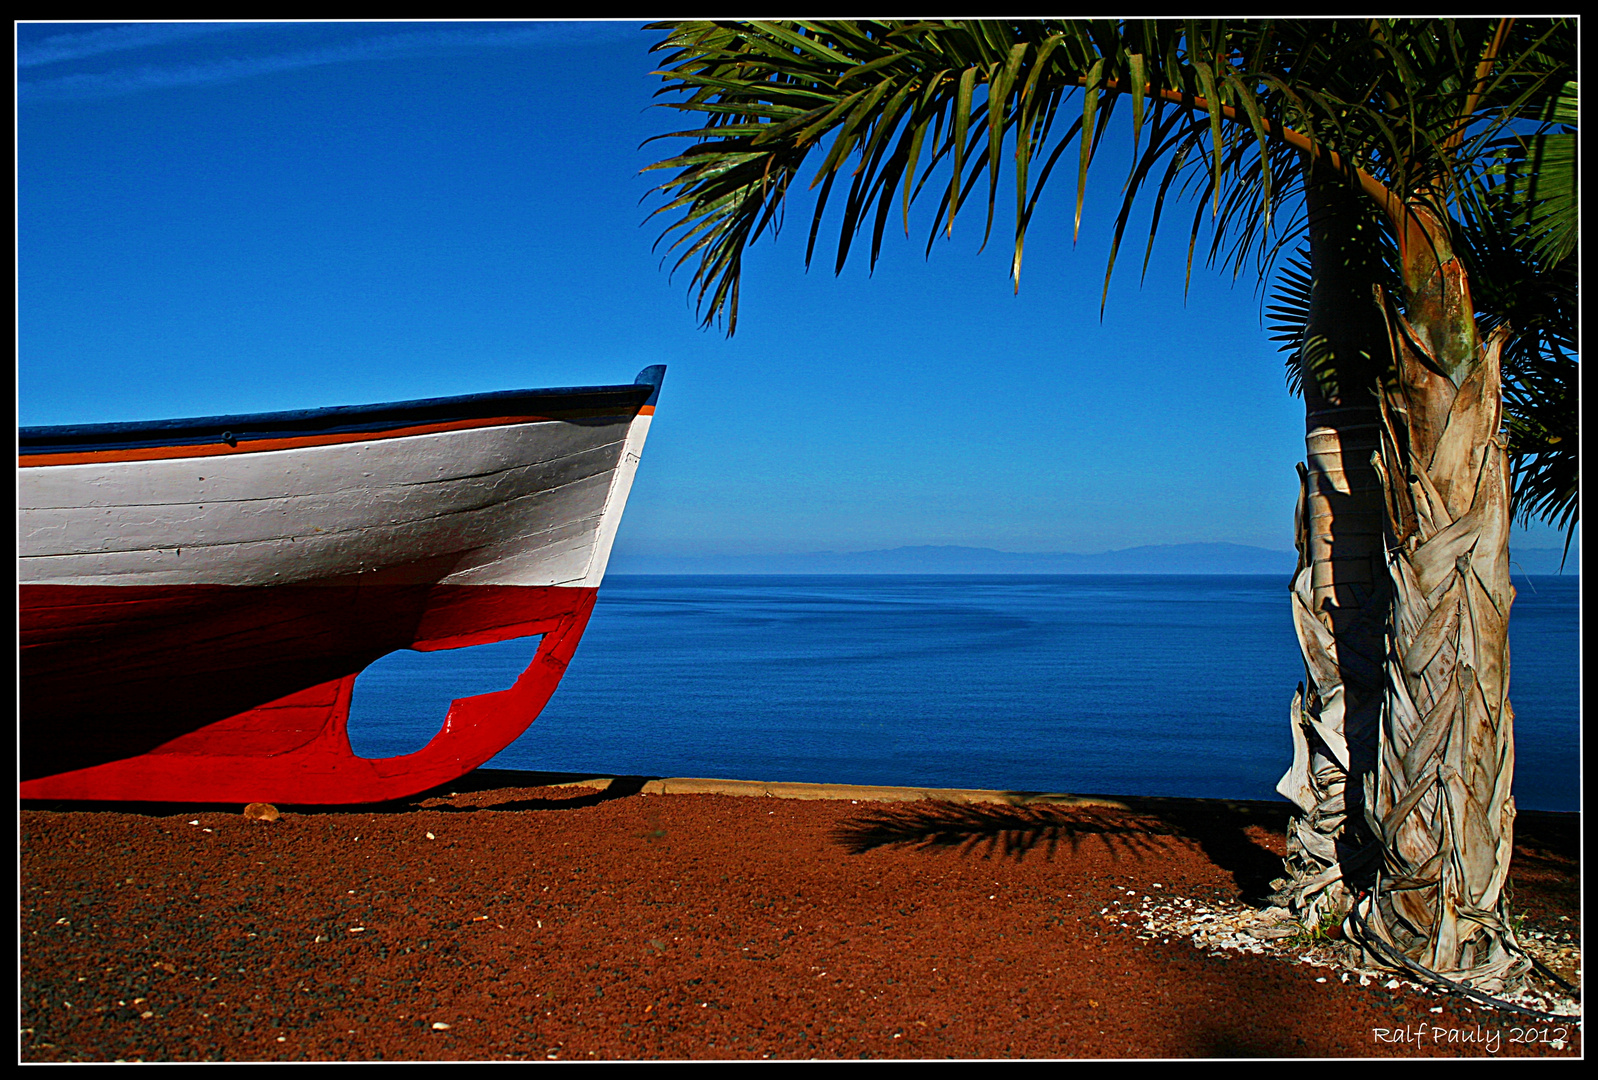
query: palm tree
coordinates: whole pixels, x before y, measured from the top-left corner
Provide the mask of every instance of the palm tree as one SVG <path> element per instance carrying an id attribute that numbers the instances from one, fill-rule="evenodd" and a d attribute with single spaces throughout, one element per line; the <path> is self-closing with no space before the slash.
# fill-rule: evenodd
<path id="1" fill-rule="evenodd" d="M 1153 190 L 1150 250 L 1169 196 L 1196 196 L 1188 265 L 1210 220 L 1209 261 L 1269 276 L 1279 255 L 1306 241 L 1283 271 L 1280 307 L 1294 351 L 1291 381 L 1305 396 L 1306 432 L 1293 606 L 1307 674 L 1290 712 L 1296 760 L 1278 788 L 1299 804 L 1281 896 L 1309 922 L 1335 911 L 1380 954 L 1493 989 L 1519 977 L 1526 965 L 1504 913 L 1503 890 L 1511 845 L 1512 725 L 1507 693 L 1509 467 L 1502 427 L 1506 347 L 1519 340 L 1513 312 L 1479 325 L 1467 257 L 1492 250 L 1466 241 L 1465 223 L 1508 218 L 1510 249 L 1556 253 L 1575 213 L 1574 188 L 1540 167 L 1573 127 L 1575 31 L 1565 21 L 1417 21 L 662 23 L 667 106 L 696 117 L 688 148 L 652 167 L 677 171 L 660 189 L 678 266 L 689 264 L 704 321 L 736 329 L 743 250 L 778 223 L 790 188 L 809 163 L 817 192 L 806 263 L 837 180 L 847 181 L 835 264 L 842 269 L 857 235 L 869 233 L 874 264 L 888 223 L 924 194 L 938 197 L 928 247 L 984 185 L 989 234 L 1006 160 L 1016 191 L 1012 276 L 1019 282 L 1025 235 L 1040 193 L 1073 144 L 1079 225 L 1086 180 L 1117 106 L 1129 103 L 1134 161 L 1113 233 L 1105 290 L 1134 205 Z M 1545 423 L 1517 427 L 1548 463 L 1566 460 L 1530 373 L 1563 370 L 1528 362 L 1510 371 Z"/>

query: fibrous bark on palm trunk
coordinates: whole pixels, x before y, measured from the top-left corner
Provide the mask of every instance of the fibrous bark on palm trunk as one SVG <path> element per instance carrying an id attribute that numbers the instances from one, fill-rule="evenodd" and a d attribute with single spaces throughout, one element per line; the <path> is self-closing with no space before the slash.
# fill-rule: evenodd
<path id="1" fill-rule="evenodd" d="M 1530 967 L 1509 922 L 1504 893 L 1513 845 L 1513 712 L 1508 699 L 1508 620 L 1513 599 L 1507 548 L 1510 517 L 1508 457 L 1501 429 L 1500 335 L 1487 340 L 1457 386 L 1422 335 L 1396 310 L 1391 314 L 1400 377 L 1382 391 L 1382 446 L 1377 465 L 1387 496 L 1386 554 L 1394 601 L 1387 634 L 1386 691 L 1381 716 L 1379 761 L 1367 795 L 1371 826 L 1384 856 L 1373 890 L 1359 905 L 1371 930 L 1425 968 L 1491 991 L 1516 982 Z M 1446 288 L 1451 274 L 1446 262 L 1438 271 Z"/>
<path id="2" fill-rule="evenodd" d="M 1310 926 L 1326 915 L 1346 913 L 1356 890 L 1368 884 L 1375 853 L 1364 819 L 1364 780 L 1374 765 L 1383 683 L 1380 660 L 1388 590 L 1381 560 L 1380 483 L 1369 461 L 1378 441 L 1379 414 L 1375 406 L 1316 409 L 1307 413 L 1306 455 L 1297 520 L 1300 558 L 1291 594 L 1294 623 L 1307 677 L 1294 696 L 1289 715 L 1295 758 L 1277 788 L 1304 811 L 1289 830 L 1287 863 L 1290 879 L 1280 896 Z"/>
<path id="3" fill-rule="evenodd" d="M 1389 593 L 1382 546 L 1382 489 L 1371 459 L 1379 444 L 1380 414 L 1372 390 L 1390 355 L 1383 316 L 1368 287 L 1380 255 L 1372 243 L 1375 226 L 1369 209 L 1338 175 L 1316 170 L 1305 192 L 1309 211 L 1311 291 L 1308 316 L 1297 359 L 1306 409 L 1306 454 L 1295 526 L 1299 559 L 1290 601 L 1306 674 L 1289 712 L 1295 758 L 1277 789 L 1302 809 L 1288 834 L 1288 876 L 1277 896 L 1309 926 L 1347 911 L 1357 890 L 1368 885 L 1376 854 L 1365 825 L 1364 778 L 1374 768 L 1383 684 L 1381 659 Z"/>

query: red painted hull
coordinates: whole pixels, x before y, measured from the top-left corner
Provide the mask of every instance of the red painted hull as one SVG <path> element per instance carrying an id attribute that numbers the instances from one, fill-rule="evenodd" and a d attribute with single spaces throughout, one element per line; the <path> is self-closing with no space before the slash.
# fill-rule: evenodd
<path id="1" fill-rule="evenodd" d="M 95 586 L 21 585 L 23 728 L 20 796 L 26 798 L 351 804 L 403 797 L 447 782 L 482 764 L 521 734 L 549 700 L 586 626 L 596 590 L 588 587 L 483 585 Z M 510 689 L 454 701 L 437 737 L 415 754 L 386 759 L 360 759 L 351 752 L 346 727 L 354 679 L 369 663 L 394 650 L 456 648 L 542 633 L 535 659 Z"/>

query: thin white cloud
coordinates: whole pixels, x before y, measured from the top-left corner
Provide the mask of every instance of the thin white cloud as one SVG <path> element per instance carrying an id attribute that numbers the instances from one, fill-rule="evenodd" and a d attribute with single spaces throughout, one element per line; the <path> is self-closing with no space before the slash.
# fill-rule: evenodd
<path id="1" fill-rule="evenodd" d="M 17 68 L 24 69 L 115 53 L 161 46 L 209 35 L 251 27 L 259 24 L 212 22 L 208 23 L 171 23 L 129 24 L 64 30 L 46 37 L 33 38 L 29 35 L 19 34 L 17 44 Z"/>
<path id="2" fill-rule="evenodd" d="M 366 60 L 396 58 L 459 49 L 565 44 L 594 39 L 612 24 L 585 22 L 519 22 L 503 23 L 415 25 L 412 29 L 315 47 L 250 56 L 232 56 L 181 63 L 128 66 L 19 81 L 17 90 L 22 100 L 60 100 L 120 96 L 144 91 L 225 83 L 283 71 Z M 151 35 L 138 44 L 139 34 L 112 35 L 107 27 L 107 36 L 81 45 L 96 51 L 78 54 L 88 56 L 176 42 L 180 35 Z M 73 44 L 52 38 L 36 44 L 41 48 L 49 45 L 62 60 Z M 29 66 L 39 66 L 56 60 L 33 59 Z M 131 30 L 158 30 L 164 27 L 127 27 Z"/>

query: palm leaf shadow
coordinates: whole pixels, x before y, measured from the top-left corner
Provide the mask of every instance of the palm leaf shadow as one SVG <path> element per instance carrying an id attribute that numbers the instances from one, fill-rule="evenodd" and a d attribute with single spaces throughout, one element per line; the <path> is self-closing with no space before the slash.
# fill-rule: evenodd
<path id="1" fill-rule="evenodd" d="M 958 849 L 961 855 L 1020 859 L 1040 846 L 1049 860 L 1064 843 L 1072 854 L 1086 841 L 1100 842 L 1116 857 L 1126 852 L 1139 859 L 1168 851 L 1173 840 L 1193 841 L 1214 864 L 1231 875 L 1246 902 L 1263 903 L 1272 890 L 1271 881 L 1282 873 L 1282 859 L 1255 837 L 1261 832 L 1283 836 L 1288 816 L 1286 804 L 1143 797 L 1121 798 L 1118 806 L 1039 804 L 966 804 L 930 800 L 875 808 L 835 827 L 831 838 L 853 855 L 888 846 L 915 850 Z"/>
<path id="2" fill-rule="evenodd" d="M 874 809 L 836 827 L 831 837 L 853 855 L 881 847 L 907 847 L 915 849 L 958 848 L 962 854 L 1021 858 L 1041 846 L 1050 859 L 1062 843 L 1074 853 L 1086 839 L 1101 841 L 1111 852 L 1152 853 L 1165 846 L 1155 837 L 1177 835 L 1179 831 L 1155 817 L 1095 807 L 1049 807 L 960 803 L 928 800 Z"/>

